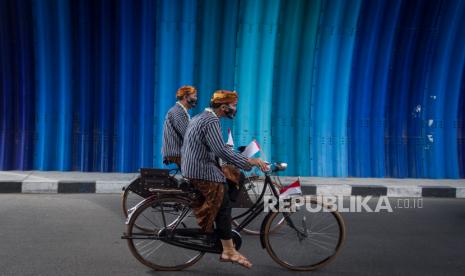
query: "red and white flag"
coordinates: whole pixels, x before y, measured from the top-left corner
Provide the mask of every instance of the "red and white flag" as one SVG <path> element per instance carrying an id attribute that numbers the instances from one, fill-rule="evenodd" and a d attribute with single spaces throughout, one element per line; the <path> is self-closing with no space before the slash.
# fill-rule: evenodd
<path id="1" fill-rule="evenodd" d="M 231 146 L 234 147 L 234 143 L 230 128 L 228 128 L 228 139 L 226 144 Z"/>
<path id="2" fill-rule="evenodd" d="M 279 191 L 280 193 L 280 197 L 287 197 L 293 195 L 299 194 L 300 196 L 302 193 L 300 181 L 300 177 L 299 179 L 295 181 L 295 182 L 283 188 Z"/>
<path id="3" fill-rule="evenodd" d="M 245 149 L 242 153 L 244 155 L 250 158 L 251 157 L 256 154 L 256 153 L 260 151 L 260 148 L 258 144 L 254 139 Z"/>

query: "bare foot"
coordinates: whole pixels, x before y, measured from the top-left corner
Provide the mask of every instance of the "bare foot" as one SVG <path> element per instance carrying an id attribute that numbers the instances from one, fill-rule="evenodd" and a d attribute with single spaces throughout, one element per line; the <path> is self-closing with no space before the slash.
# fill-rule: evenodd
<path id="1" fill-rule="evenodd" d="M 245 257 L 235 250 L 230 250 L 226 251 L 226 250 L 221 254 L 220 261 L 223 262 L 228 262 L 235 263 L 241 265 L 246 268 L 250 268 L 249 269 L 252 267 L 252 263 Z"/>

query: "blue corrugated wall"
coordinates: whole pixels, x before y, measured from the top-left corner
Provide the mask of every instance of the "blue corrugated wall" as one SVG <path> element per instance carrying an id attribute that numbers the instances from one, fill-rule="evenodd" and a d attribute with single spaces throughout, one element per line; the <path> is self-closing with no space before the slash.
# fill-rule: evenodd
<path id="1" fill-rule="evenodd" d="M 199 88 L 199 106 L 191 112 L 193 116 L 207 106 L 212 92 L 217 89 L 236 89 L 240 95 L 238 115 L 234 121 L 223 120 L 224 129 L 231 128 L 236 144 L 245 144 L 256 138 L 269 159 L 287 161 L 290 165 L 287 175 L 326 176 L 443 178 L 465 178 L 465 27 L 465 1 L 439 0 L 174 0 L 115 0 L 2 0 L 0 7 L 0 170 L 44 170 L 113 171 L 130 172 L 146 166 L 160 166 L 161 130 L 165 113 L 174 102 L 176 88 L 189 83 Z"/>

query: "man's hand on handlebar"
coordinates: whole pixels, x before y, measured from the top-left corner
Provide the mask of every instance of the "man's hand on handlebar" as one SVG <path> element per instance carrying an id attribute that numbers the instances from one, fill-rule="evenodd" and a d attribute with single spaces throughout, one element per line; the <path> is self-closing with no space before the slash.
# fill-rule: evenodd
<path id="1" fill-rule="evenodd" d="M 252 166 L 256 166 L 260 168 L 260 170 L 264 172 L 269 170 L 269 168 L 268 163 L 259 158 L 249 158 L 248 161 Z"/>

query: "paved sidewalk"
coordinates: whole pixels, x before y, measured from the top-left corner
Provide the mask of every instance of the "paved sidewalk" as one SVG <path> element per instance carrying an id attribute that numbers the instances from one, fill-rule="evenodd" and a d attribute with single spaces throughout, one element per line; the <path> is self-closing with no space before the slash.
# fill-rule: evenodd
<path id="1" fill-rule="evenodd" d="M 448 179 L 404 179 L 382 178 L 342 178 L 320 177 L 301 177 L 301 183 L 304 194 L 339 195 L 381 196 L 386 195 L 390 197 L 436 197 L 465 198 L 465 179 L 452 180 Z M 0 171 L 0 193 L 120 193 L 123 187 L 137 177 L 138 173 L 104 173 L 41 171 Z M 295 181 L 298 177 L 281 177 L 283 184 Z"/>

